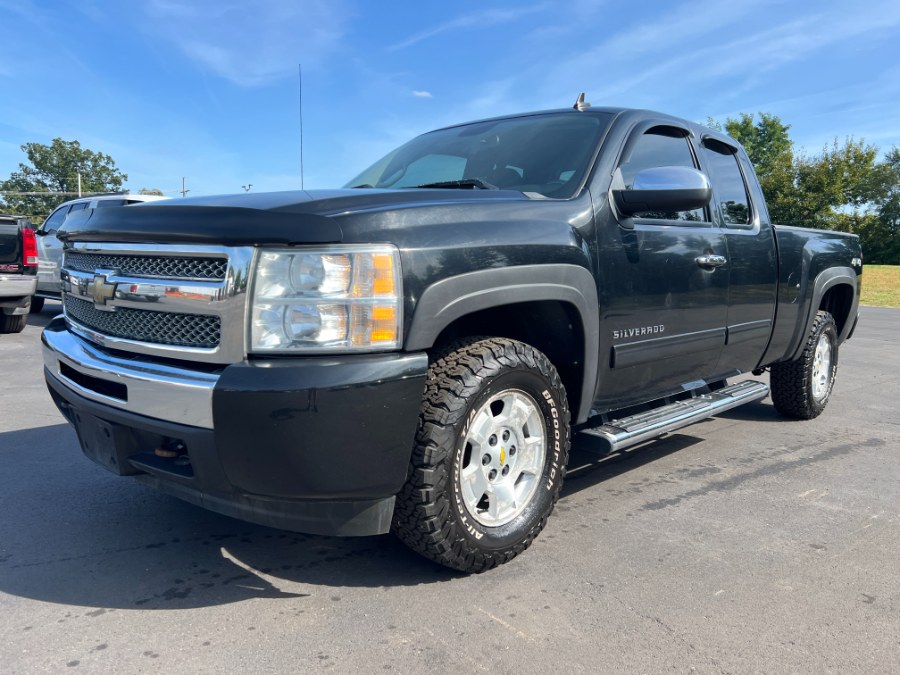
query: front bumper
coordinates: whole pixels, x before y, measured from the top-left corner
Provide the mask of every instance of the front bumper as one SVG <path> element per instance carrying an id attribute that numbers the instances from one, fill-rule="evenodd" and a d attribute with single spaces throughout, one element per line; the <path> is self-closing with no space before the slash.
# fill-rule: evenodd
<path id="1" fill-rule="evenodd" d="M 428 359 L 424 353 L 291 358 L 248 361 L 217 369 L 196 370 L 102 350 L 68 332 L 61 316 L 48 325 L 43 335 L 46 380 L 53 400 L 77 431 L 82 450 L 93 460 L 120 475 L 132 475 L 164 492 L 227 515 L 273 527 L 316 534 L 367 535 L 389 531 L 395 496 L 405 482 L 425 380 Z M 159 457 L 155 450 L 180 446 L 178 458 Z"/>

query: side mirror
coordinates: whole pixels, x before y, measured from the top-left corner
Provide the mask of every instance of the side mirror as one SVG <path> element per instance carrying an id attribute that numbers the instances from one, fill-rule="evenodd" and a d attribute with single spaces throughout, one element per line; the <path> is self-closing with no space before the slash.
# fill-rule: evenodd
<path id="1" fill-rule="evenodd" d="M 634 177 L 632 189 L 614 188 L 612 193 L 616 208 L 621 214 L 628 216 L 644 212 L 671 212 L 686 211 L 706 207 L 710 201 L 712 192 L 706 175 L 692 168 L 676 166 L 645 168 Z"/>

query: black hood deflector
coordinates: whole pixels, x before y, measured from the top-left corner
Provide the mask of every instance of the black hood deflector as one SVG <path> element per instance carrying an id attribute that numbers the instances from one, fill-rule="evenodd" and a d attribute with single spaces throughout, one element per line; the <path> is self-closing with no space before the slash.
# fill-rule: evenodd
<path id="1" fill-rule="evenodd" d="M 91 242 L 168 244 L 187 243 L 230 246 L 247 245 L 326 243 L 339 243 L 343 238 L 341 228 L 332 218 L 310 213 L 290 213 L 230 206 L 149 204 L 90 210 L 84 210 L 69 217 L 57 234 L 60 240 L 68 242 Z"/>

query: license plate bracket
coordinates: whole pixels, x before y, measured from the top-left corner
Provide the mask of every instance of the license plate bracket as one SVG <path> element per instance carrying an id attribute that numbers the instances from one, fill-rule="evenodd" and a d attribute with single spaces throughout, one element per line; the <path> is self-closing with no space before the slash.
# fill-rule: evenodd
<path id="1" fill-rule="evenodd" d="M 141 451 L 129 429 L 82 412 L 78 412 L 73 420 L 83 453 L 91 460 L 117 475 L 134 475 L 140 473 L 129 463 L 128 458 Z"/>

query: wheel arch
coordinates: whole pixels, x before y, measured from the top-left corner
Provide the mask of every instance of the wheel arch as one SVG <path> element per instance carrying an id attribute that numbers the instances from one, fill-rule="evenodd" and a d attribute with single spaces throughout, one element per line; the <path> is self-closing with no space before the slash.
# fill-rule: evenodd
<path id="1" fill-rule="evenodd" d="M 859 301 L 857 272 L 849 267 L 834 267 L 822 271 L 816 278 L 814 283 L 812 297 L 804 323 L 802 324 L 803 330 L 799 331 L 790 358 L 794 359 L 798 357 L 804 346 L 805 338 L 811 329 L 818 310 L 825 310 L 832 314 L 837 325 L 839 344 L 846 340 L 853 327 Z"/>
<path id="2" fill-rule="evenodd" d="M 598 312 L 597 293 L 594 277 L 585 267 L 565 264 L 519 266 L 476 271 L 444 279 L 426 288 L 416 305 L 405 343 L 405 350 L 427 350 L 463 337 L 482 335 L 511 338 L 525 342 L 545 353 L 557 369 L 566 389 L 575 423 L 587 419 L 596 382 L 599 352 L 599 334 L 596 329 Z"/>

